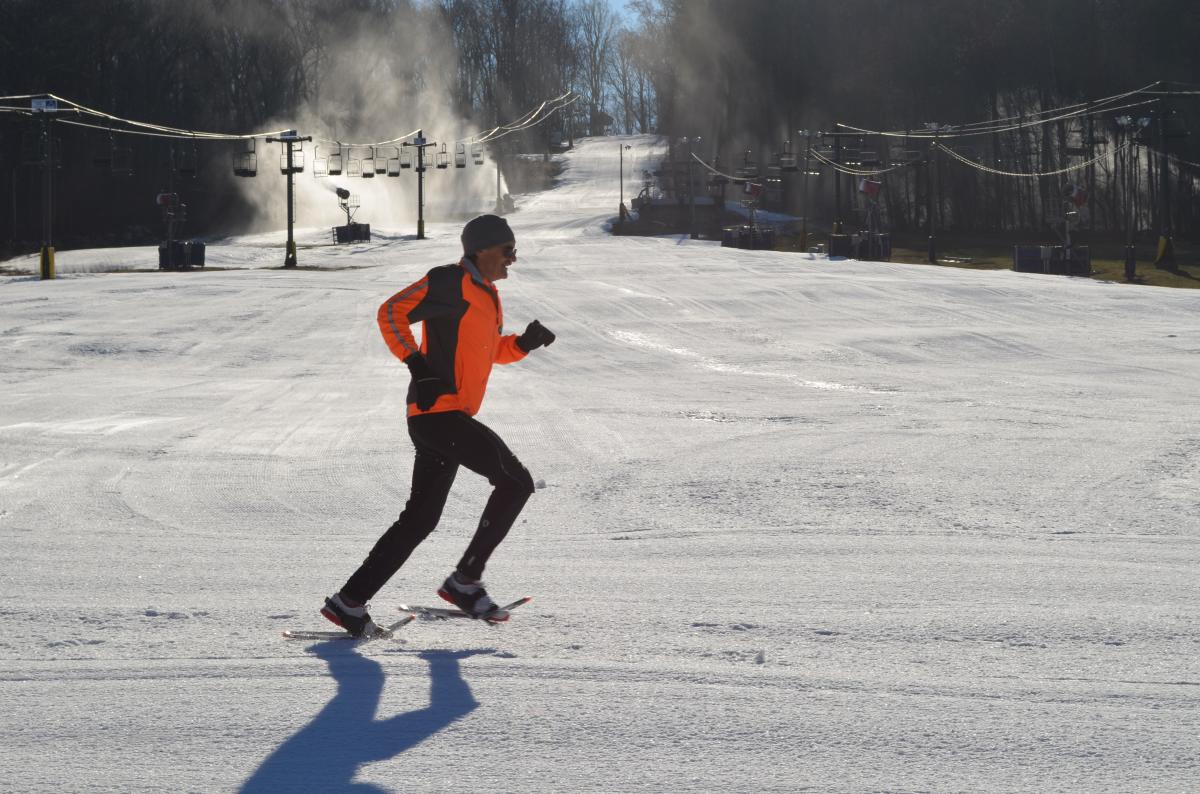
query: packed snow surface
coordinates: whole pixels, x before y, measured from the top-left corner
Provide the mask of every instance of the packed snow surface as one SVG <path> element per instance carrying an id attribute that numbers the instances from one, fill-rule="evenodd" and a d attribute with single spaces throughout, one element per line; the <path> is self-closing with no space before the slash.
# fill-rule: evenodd
<path id="1" fill-rule="evenodd" d="M 13 273 L 37 264 L 10 261 L 0 286 L 0 787 L 9 792 L 841 791 L 1194 791 L 1200 776 L 1200 293 L 1005 272 L 984 272 L 724 249 L 711 242 L 606 235 L 617 208 L 620 144 L 630 176 L 666 150 L 657 138 L 586 139 L 568 156 L 557 188 L 522 200 L 511 218 L 521 258 L 501 288 L 510 331 L 537 317 L 559 336 L 555 344 L 496 372 L 480 417 L 505 438 L 541 486 L 487 572 L 496 599 L 536 596 L 504 626 L 416 620 L 391 641 L 306 643 L 282 639 L 283 628 L 330 628 L 316 613 L 404 506 L 412 458 L 403 418 L 407 371 L 383 346 L 374 317 L 380 302 L 433 267 L 457 259 L 459 218 L 431 224 L 425 242 L 400 227 L 366 245 L 332 247 L 323 228 L 301 230 L 300 270 L 281 270 L 283 233 L 211 242 L 206 272 L 157 273 L 153 249 L 60 252 L 55 282 Z M 428 603 L 469 539 L 489 486 L 463 471 L 438 529 L 371 605 L 381 622 L 401 603 Z"/>

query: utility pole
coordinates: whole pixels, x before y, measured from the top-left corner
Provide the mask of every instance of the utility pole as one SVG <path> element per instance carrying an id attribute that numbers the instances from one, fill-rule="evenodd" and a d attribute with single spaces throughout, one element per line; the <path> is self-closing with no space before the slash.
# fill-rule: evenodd
<path id="1" fill-rule="evenodd" d="M 937 139 L 935 135 L 929 147 L 926 160 L 926 214 L 928 243 L 927 260 L 930 264 L 937 264 L 937 254 L 933 203 L 933 197 L 935 182 L 933 171 L 937 154 Z"/>
<path id="2" fill-rule="evenodd" d="M 696 226 L 694 186 L 693 179 L 693 145 L 703 140 L 699 137 L 684 137 L 683 142 L 688 145 L 687 173 L 689 206 L 690 210 L 690 239 L 698 239 L 699 235 Z"/>
<path id="3" fill-rule="evenodd" d="M 294 159 L 295 147 L 305 141 L 312 141 L 311 136 L 300 137 L 295 130 L 289 130 L 277 138 L 267 137 L 266 142 L 279 142 L 285 146 L 286 167 L 283 169 L 287 179 L 287 238 L 284 268 L 297 268 L 297 257 L 294 236 L 294 174 L 303 170 L 303 164 L 296 165 Z"/>
<path id="4" fill-rule="evenodd" d="M 1135 137 L 1136 133 L 1129 117 L 1123 117 L 1126 121 L 1126 127 L 1129 143 L 1126 152 L 1126 170 L 1127 236 L 1125 254 L 1125 270 L 1126 280 L 1130 282 L 1134 281 L 1136 276 L 1136 255 L 1135 232 L 1136 225 L 1135 206 L 1135 198 L 1137 179 L 1136 155 L 1137 145 Z"/>
<path id="5" fill-rule="evenodd" d="M 500 158 L 502 143 L 498 142 L 493 145 L 493 155 L 496 161 L 496 196 L 495 215 L 504 215 L 504 208 L 501 191 L 501 158 Z"/>
<path id="6" fill-rule="evenodd" d="M 803 251 L 808 251 L 808 228 L 807 207 L 809 166 L 812 132 L 806 129 L 796 131 L 804 137 L 804 150 L 803 169 L 801 179 L 801 214 L 802 226 L 800 244 Z"/>
<path id="7" fill-rule="evenodd" d="M 1168 102 L 1170 98 L 1169 84 L 1159 82 L 1159 86 L 1167 93 L 1160 101 L 1159 110 L 1159 177 L 1161 194 L 1160 226 L 1161 230 L 1155 266 L 1169 270 L 1174 268 L 1174 257 L 1170 200 L 1170 177 L 1168 147 L 1169 134 L 1167 125 L 1170 109 Z"/>
<path id="8" fill-rule="evenodd" d="M 1132 282 L 1136 276 L 1136 247 L 1135 243 L 1136 213 L 1135 202 L 1137 187 L 1137 149 L 1139 135 L 1151 121 L 1147 118 L 1135 118 L 1126 115 L 1117 117 L 1116 124 L 1125 132 L 1126 138 L 1124 179 L 1125 183 L 1126 209 L 1126 239 L 1124 267 L 1126 280 Z"/>
<path id="9" fill-rule="evenodd" d="M 954 128 L 948 125 L 944 126 L 938 123 L 925 123 L 926 128 L 934 132 L 927 158 L 927 198 L 928 260 L 929 264 L 937 264 L 936 228 L 934 210 L 934 200 L 940 180 L 939 167 L 940 163 L 938 134 L 943 130 L 950 131 Z M 941 207 L 940 196 L 937 196 L 937 209 L 940 214 Z"/>
<path id="10" fill-rule="evenodd" d="M 1089 164 L 1085 170 L 1086 179 L 1088 222 L 1089 232 L 1095 232 L 1095 217 L 1093 201 L 1095 191 L 1095 165 L 1094 161 L 1096 156 L 1095 149 L 1094 118 L 1091 111 L 1092 104 L 1090 100 L 1086 106 L 1086 148 Z"/>
<path id="11" fill-rule="evenodd" d="M 830 234 L 839 235 L 843 234 L 841 189 L 842 175 L 840 171 L 840 167 L 842 162 L 842 138 L 839 134 L 834 140 L 834 160 L 838 167 L 835 171 L 834 175 L 835 197 L 835 208 L 833 225 Z"/>
<path id="12" fill-rule="evenodd" d="M 418 215 L 417 240 L 425 239 L 424 216 L 424 184 L 426 168 L 424 162 L 424 144 L 423 129 L 418 134 L 416 141 L 418 145 L 417 147 L 416 168 L 418 176 Z"/>
<path id="13" fill-rule="evenodd" d="M 31 104 L 31 111 L 42 115 L 43 184 L 43 238 L 40 250 L 40 279 L 45 280 L 55 279 L 54 248 L 52 238 L 52 223 L 53 217 L 52 206 L 53 180 L 52 175 L 54 166 L 53 150 L 52 122 L 57 109 L 57 101 L 53 99 L 32 99 Z"/>
<path id="14" fill-rule="evenodd" d="M 425 239 L 424 228 L 424 189 L 425 167 L 424 152 L 425 148 L 437 145 L 427 141 L 423 135 L 423 130 L 418 130 L 417 134 L 412 142 L 402 142 L 402 147 L 416 147 L 416 170 L 418 178 L 418 208 L 417 239 Z M 499 186 L 499 174 L 497 180 Z"/>
<path id="15" fill-rule="evenodd" d="M 623 159 L 624 151 L 632 148 L 627 144 L 619 144 L 620 177 L 619 175 L 620 188 L 619 222 L 623 224 L 626 214 L 626 209 L 624 204 L 623 191 L 623 180 L 624 176 Z"/>

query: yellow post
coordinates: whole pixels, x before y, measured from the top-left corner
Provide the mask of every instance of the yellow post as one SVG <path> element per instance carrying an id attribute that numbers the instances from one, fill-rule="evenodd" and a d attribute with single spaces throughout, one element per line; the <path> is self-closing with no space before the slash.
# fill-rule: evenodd
<path id="1" fill-rule="evenodd" d="M 40 250 L 40 278 L 44 280 L 55 279 L 54 247 L 50 246 L 43 246 Z"/>

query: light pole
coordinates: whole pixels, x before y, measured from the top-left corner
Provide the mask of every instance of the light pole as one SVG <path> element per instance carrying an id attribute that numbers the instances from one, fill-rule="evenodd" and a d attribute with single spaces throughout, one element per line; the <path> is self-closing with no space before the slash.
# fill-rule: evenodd
<path id="1" fill-rule="evenodd" d="M 1168 119 L 1170 112 L 1167 102 L 1171 96 L 1168 88 L 1165 97 L 1159 101 L 1158 111 L 1159 155 L 1159 181 L 1161 193 L 1160 228 L 1160 236 L 1155 266 L 1173 271 L 1175 263 L 1170 201 L 1170 179 L 1168 141 L 1171 136 L 1168 131 Z M 1159 83 L 1159 87 L 1165 87 L 1164 83 Z"/>
<path id="2" fill-rule="evenodd" d="M 416 169 L 418 180 L 418 206 L 417 239 L 425 240 L 424 227 L 424 189 L 425 167 L 424 152 L 425 148 L 437 145 L 427 141 L 423 135 L 423 130 L 418 130 L 417 134 L 412 142 L 401 142 L 402 147 L 416 147 Z"/>
<path id="3" fill-rule="evenodd" d="M 809 161 L 813 132 L 806 129 L 796 131 L 804 138 L 804 155 L 801 188 L 801 211 L 802 215 L 801 248 L 804 252 L 808 250 L 807 208 L 807 198 L 808 192 L 807 185 L 809 173 Z"/>
<path id="4" fill-rule="evenodd" d="M 954 128 L 950 125 L 942 125 L 938 123 L 926 123 L 925 127 L 933 133 L 926 160 L 927 182 L 926 200 L 927 211 L 928 245 L 927 261 L 931 264 L 937 264 L 938 260 L 937 252 L 934 195 L 937 184 L 940 180 L 940 174 L 935 172 L 940 161 L 938 153 L 939 149 L 938 135 L 943 132 L 951 132 Z M 938 195 L 937 200 L 937 212 L 941 212 L 941 201 Z"/>
<path id="5" fill-rule="evenodd" d="M 1150 125 L 1151 119 L 1147 117 L 1135 118 L 1126 115 L 1116 118 L 1117 125 L 1125 131 L 1127 138 L 1126 171 L 1127 229 L 1124 267 L 1126 280 L 1132 282 L 1136 277 L 1136 250 L 1135 237 L 1136 219 L 1134 213 L 1134 195 L 1136 188 L 1137 149 L 1139 132 Z"/>
<path id="6" fill-rule="evenodd" d="M 626 216 L 626 210 L 623 197 L 623 178 L 624 174 L 623 163 L 623 157 L 624 151 L 632 149 L 628 144 L 619 145 L 620 175 L 619 179 L 620 183 L 620 195 L 619 222 L 623 223 Z"/>
<path id="7" fill-rule="evenodd" d="M 702 137 L 683 137 L 682 142 L 688 146 L 687 172 L 690 221 L 690 239 L 698 239 L 699 235 L 696 228 L 693 174 L 693 149 L 694 145 L 701 142 Z"/>
<path id="8" fill-rule="evenodd" d="M 57 101 L 53 99 L 32 99 L 31 104 L 31 112 L 42 116 L 43 212 L 43 237 L 39 258 L 40 279 L 46 280 L 55 279 L 54 249 L 52 239 L 53 205 L 53 145 L 52 122 L 57 111 Z"/>
<path id="9" fill-rule="evenodd" d="M 284 172 L 287 178 L 287 239 L 284 268 L 297 268 L 297 260 L 296 247 L 294 239 L 294 186 L 293 177 L 295 173 L 303 170 L 303 160 L 298 166 L 294 161 L 295 146 L 302 145 L 302 141 L 312 141 L 311 136 L 300 137 L 295 130 L 289 130 L 277 138 L 271 137 L 266 138 L 266 142 L 278 142 L 284 145 L 286 150 Z"/>
<path id="10" fill-rule="evenodd" d="M 497 141 L 492 148 L 493 153 L 496 163 L 496 196 L 495 215 L 505 215 L 505 208 L 502 200 L 501 187 L 501 165 L 502 141 Z"/>

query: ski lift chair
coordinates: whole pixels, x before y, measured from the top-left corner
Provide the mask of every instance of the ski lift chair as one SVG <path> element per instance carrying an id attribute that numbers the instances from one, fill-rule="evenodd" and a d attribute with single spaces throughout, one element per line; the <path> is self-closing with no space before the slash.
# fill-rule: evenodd
<path id="1" fill-rule="evenodd" d="M 248 140 L 248 147 L 240 152 L 236 152 L 233 156 L 233 171 L 235 176 L 242 177 L 256 177 L 257 170 L 256 140 L 252 138 Z"/>
<path id="2" fill-rule="evenodd" d="M 454 156 L 455 168 L 466 168 L 466 148 L 464 143 L 456 143 L 456 147 Z"/>
<path id="3" fill-rule="evenodd" d="M 375 156 L 374 150 L 369 150 L 368 156 L 364 157 L 361 162 L 361 178 L 372 178 L 376 175 Z"/>
<path id="4" fill-rule="evenodd" d="M 475 165 L 483 165 L 484 159 L 483 145 L 480 143 L 476 143 L 471 145 L 471 153 Z"/>
<path id="5" fill-rule="evenodd" d="M 402 148 L 399 157 L 399 167 L 402 169 L 408 169 L 412 167 L 413 163 L 413 157 L 411 151 L 406 148 Z"/>
<path id="6" fill-rule="evenodd" d="M 291 154 L 291 173 L 302 173 L 305 169 L 304 151 L 293 150 Z M 280 173 L 286 175 L 289 171 L 288 154 L 285 146 L 285 150 L 280 156 Z"/>
<path id="7" fill-rule="evenodd" d="M 194 142 L 190 149 L 186 149 L 180 153 L 177 161 L 177 172 L 182 177 L 195 178 L 198 170 L 198 154 Z"/>
<path id="8" fill-rule="evenodd" d="M 750 159 L 750 151 L 747 151 L 744 157 L 744 161 L 741 167 L 737 168 L 734 173 L 737 183 L 742 184 L 749 180 L 758 179 L 760 172 L 757 163 Z"/>
<path id="9" fill-rule="evenodd" d="M 316 178 L 321 178 L 328 175 L 328 167 L 329 161 L 328 156 L 321 156 L 321 146 L 314 146 L 313 169 L 313 176 Z"/>
<path id="10" fill-rule="evenodd" d="M 132 150 L 128 147 L 114 146 L 112 153 L 112 161 L 110 169 L 110 173 L 116 176 L 131 176 L 133 173 L 133 161 Z"/>
<path id="11" fill-rule="evenodd" d="M 256 154 L 252 152 L 236 153 L 233 158 L 233 171 L 235 176 L 242 177 L 255 177 L 257 173 L 257 165 Z"/>
<path id="12" fill-rule="evenodd" d="M 383 147 L 376 150 L 377 173 L 384 174 L 389 177 L 397 177 L 400 173 L 400 154 L 399 147 L 395 146 Z"/>
<path id="13" fill-rule="evenodd" d="M 442 144 L 441 150 L 436 153 L 435 160 L 436 168 L 441 169 L 447 169 L 449 165 L 449 153 L 448 155 L 446 144 Z"/>
<path id="14" fill-rule="evenodd" d="M 110 130 L 107 148 L 100 151 L 93 159 L 93 163 L 99 167 L 106 169 L 112 175 L 127 176 L 132 175 L 132 150 L 128 147 L 122 147 L 117 144 L 112 132 Z M 39 151 L 42 149 L 38 136 Z M 40 159 L 44 160 L 44 153 Z M 55 160 L 59 159 L 56 155 Z"/>
<path id="15" fill-rule="evenodd" d="M 340 176 L 343 172 L 343 158 L 342 149 L 339 144 L 335 150 L 331 151 L 328 158 L 328 172 L 329 176 Z"/>

